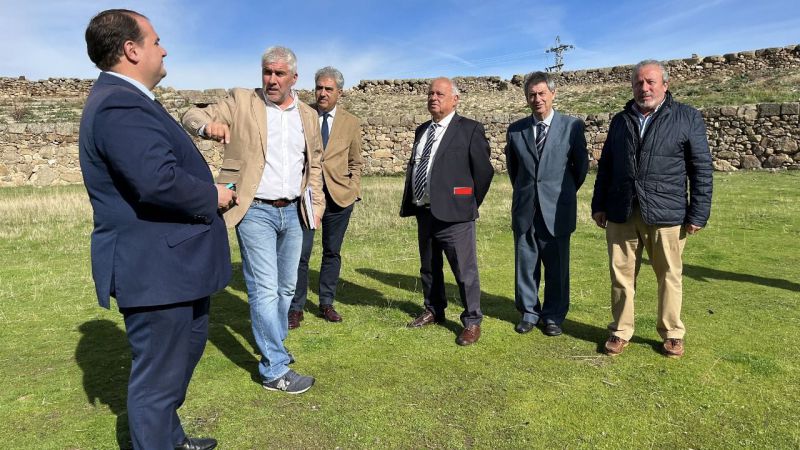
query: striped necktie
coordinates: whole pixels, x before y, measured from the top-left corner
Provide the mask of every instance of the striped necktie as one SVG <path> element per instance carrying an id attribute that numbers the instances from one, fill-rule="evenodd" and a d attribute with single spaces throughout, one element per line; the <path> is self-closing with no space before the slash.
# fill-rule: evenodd
<path id="1" fill-rule="evenodd" d="M 431 152 L 435 139 L 436 128 L 440 126 L 436 123 L 432 123 L 429 128 L 425 145 L 420 157 L 416 170 L 414 182 L 414 193 L 418 202 L 423 198 L 427 181 L 427 171 Z"/>
<path id="2" fill-rule="evenodd" d="M 536 128 L 537 134 L 535 143 L 538 156 L 541 155 L 543 150 L 544 145 L 546 136 L 546 125 L 543 121 L 537 122 Z"/>

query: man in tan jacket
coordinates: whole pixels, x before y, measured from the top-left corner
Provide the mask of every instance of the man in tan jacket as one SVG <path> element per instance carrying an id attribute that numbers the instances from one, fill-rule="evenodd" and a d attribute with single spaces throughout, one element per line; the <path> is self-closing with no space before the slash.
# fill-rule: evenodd
<path id="1" fill-rule="evenodd" d="M 322 259 L 319 277 L 319 308 L 321 316 L 329 322 L 340 322 L 342 319 L 333 306 L 341 265 L 340 253 L 344 236 L 356 201 L 360 200 L 360 182 L 363 160 L 361 153 L 361 132 L 359 119 L 337 105 L 344 83 L 343 76 L 340 71 L 332 67 L 324 67 L 315 73 L 315 105 L 319 118 L 320 130 L 324 148 L 322 161 L 323 181 L 326 209 L 322 219 Z M 308 264 L 314 241 L 314 229 L 304 229 L 303 246 L 297 276 L 297 285 L 288 316 L 289 329 L 298 328 L 303 318 L 303 309 L 307 299 L 308 283 Z"/>
<path id="2" fill-rule="evenodd" d="M 298 374 L 287 367 L 293 360 L 283 343 L 288 333 L 287 312 L 294 293 L 303 237 L 303 227 L 318 227 L 325 210 L 325 198 L 322 191 L 321 164 L 322 143 L 316 111 L 300 101 L 292 88 L 297 80 L 296 57 L 290 49 L 283 47 L 269 47 L 262 57 L 262 89 L 234 89 L 218 103 L 204 108 L 192 108 L 183 116 L 183 125 L 190 132 L 204 138 L 217 140 L 225 144 L 224 158 L 217 183 L 235 185 L 239 200 L 224 216 L 228 226 L 235 227 L 241 252 L 243 273 L 248 292 L 253 333 L 262 358 L 259 367 L 265 389 L 297 394 L 304 392 L 314 384 L 314 378 Z M 313 206 L 304 201 L 307 196 L 313 199 Z"/>

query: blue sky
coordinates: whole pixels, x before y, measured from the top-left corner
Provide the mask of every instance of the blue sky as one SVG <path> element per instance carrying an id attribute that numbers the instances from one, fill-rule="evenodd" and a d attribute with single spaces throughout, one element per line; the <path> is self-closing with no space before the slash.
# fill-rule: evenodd
<path id="1" fill-rule="evenodd" d="M 86 56 L 83 34 L 90 17 L 103 9 L 121 7 L 137 10 L 150 18 L 167 51 L 167 78 L 160 84 L 182 89 L 250 87 L 260 84 L 260 55 L 267 46 L 279 44 L 292 48 L 298 56 L 299 88 L 311 88 L 315 70 L 329 64 L 342 70 L 348 88 L 362 79 L 423 78 L 438 76 L 498 75 L 506 78 L 552 65 L 552 55 L 544 53 L 557 37 L 576 48 L 565 55 L 565 71 L 628 64 L 647 58 L 664 59 L 685 58 L 694 53 L 704 56 L 800 43 L 800 0 L 688 0 L 647 2 L 635 1 L 483 1 L 470 0 L 373 2 L 356 0 L 273 2 L 260 1 L 156 0 L 128 1 L 84 0 L 0 0 L 0 76 L 24 76 L 32 80 L 54 77 L 95 78 L 98 72 Z"/>

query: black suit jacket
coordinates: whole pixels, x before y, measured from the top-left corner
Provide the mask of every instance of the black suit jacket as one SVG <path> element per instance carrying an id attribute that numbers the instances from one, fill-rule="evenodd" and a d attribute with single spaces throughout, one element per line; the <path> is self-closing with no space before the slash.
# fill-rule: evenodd
<path id="1" fill-rule="evenodd" d="M 464 222 L 474 220 L 478 217 L 478 210 L 489 189 L 494 172 L 490 159 L 490 152 L 483 125 L 476 121 L 455 114 L 441 139 L 440 143 L 432 163 L 430 174 L 430 206 L 432 215 L 438 220 L 446 222 Z M 427 121 L 416 129 L 412 154 L 407 167 L 404 192 L 400 213 L 402 217 L 415 216 L 418 209 L 414 200 L 412 177 L 418 143 L 432 121 Z"/>
<path id="2" fill-rule="evenodd" d="M 187 134 L 170 114 L 129 82 L 102 72 L 86 100 L 80 127 L 79 159 L 84 181 L 94 211 L 94 228 L 91 238 L 92 272 L 100 305 L 109 308 L 109 296 L 115 297 L 120 308 L 171 304 L 203 298 L 224 287 L 231 276 L 230 254 L 225 226 L 217 210 L 217 192 L 208 165 Z"/>

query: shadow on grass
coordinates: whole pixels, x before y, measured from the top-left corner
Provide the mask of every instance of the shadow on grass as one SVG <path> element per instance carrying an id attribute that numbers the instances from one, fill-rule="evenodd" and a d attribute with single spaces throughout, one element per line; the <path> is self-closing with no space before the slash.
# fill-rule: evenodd
<path id="1" fill-rule="evenodd" d="M 706 282 L 710 279 L 724 280 L 742 282 L 782 289 L 795 292 L 800 292 L 800 284 L 787 280 L 776 278 L 763 277 L 754 275 L 731 272 L 705 267 L 687 264 L 683 264 L 683 275 L 699 281 Z"/>
<path id="2" fill-rule="evenodd" d="M 419 294 L 420 298 L 419 304 L 408 302 L 388 302 L 379 298 L 376 301 L 389 306 L 399 303 L 397 307 L 413 317 L 423 312 L 422 299 L 422 289 L 419 277 L 415 276 L 385 272 L 379 270 L 364 268 L 356 268 L 357 272 L 381 282 L 387 285 Z M 481 308 L 484 315 L 496 318 L 514 324 L 519 320 L 519 314 L 516 310 L 513 299 L 486 293 L 481 291 Z M 445 289 L 448 294 L 448 304 L 460 312 L 463 308 L 458 295 L 458 287 L 450 283 L 446 283 Z M 461 325 L 457 324 L 452 327 L 456 332 L 460 332 Z"/>
<path id="3" fill-rule="evenodd" d="M 609 335 L 609 331 L 605 328 L 595 326 L 579 322 L 566 318 L 562 325 L 563 334 L 571 336 L 584 341 L 596 343 L 596 351 L 599 353 L 604 353 L 604 345 Z M 636 336 L 632 336 L 630 343 L 649 345 L 655 351 L 661 353 L 661 341 Z"/>
<path id="4" fill-rule="evenodd" d="M 128 417 L 126 408 L 127 384 L 131 365 L 129 348 L 125 331 L 109 320 L 101 319 L 83 323 L 78 328 L 81 334 L 75 353 L 76 361 L 83 372 L 83 386 L 89 404 L 96 406 L 100 404 L 106 405 L 116 417 L 116 438 L 119 449 L 132 449 L 128 425 Z"/>
<path id="5" fill-rule="evenodd" d="M 244 293 L 245 300 L 225 290 L 214 295 L 211 304 L 209 335 L 209 341 L 215 346 L 232 362 L 250 374 L 254 382 L 261 383 L 261 378 L 258 370 L 259 352 L 253 336 L 250 317 L 250 309 L 246 297 L 247 290 L 242 276 L 241 263 L 233 263 L 233 276 L 227 288 Z M 243 336 L 248 344 L 243 345 L 235 335 Z"/>
<path id="6" fill-rule="evenodd" d="M 800 292 L 800 284 L 798 283 L 783 279 L 764 277 L 755 275 L 725 271 L 712 268 L 688 264 L 683 264 L 683 275 L 698 281 L 707 282 L 711 279 L 741 282 L 776 288 L 796 292 Z M 648 265 L 652 265 L 649 259 L 643 258 L 642 263 Z"/>

